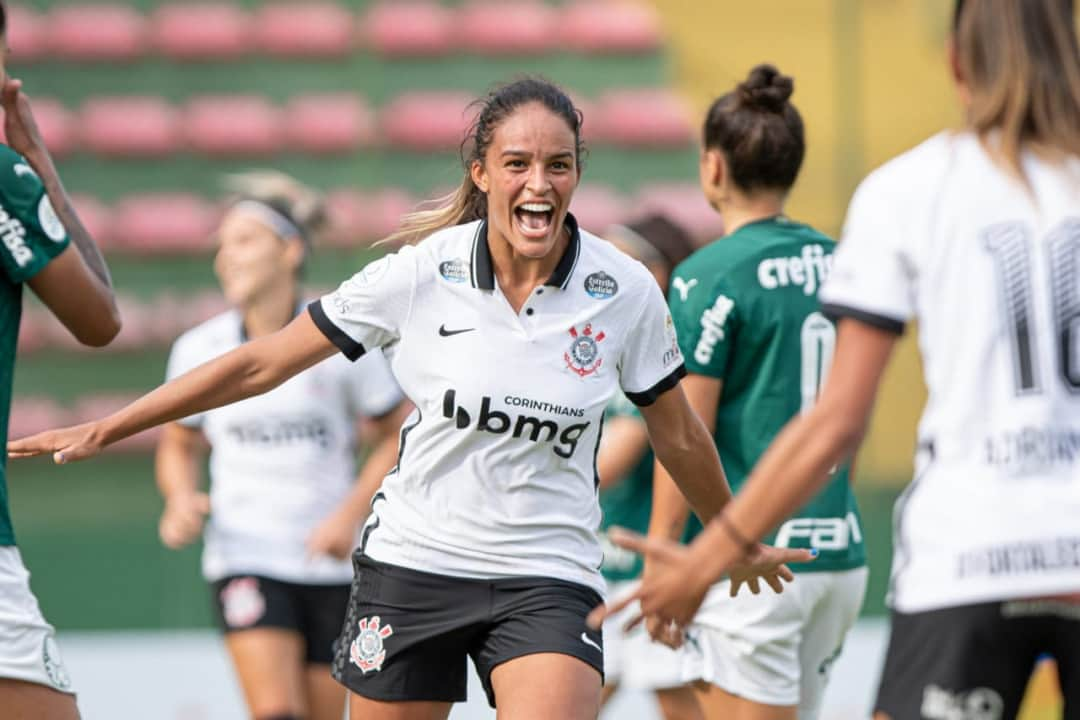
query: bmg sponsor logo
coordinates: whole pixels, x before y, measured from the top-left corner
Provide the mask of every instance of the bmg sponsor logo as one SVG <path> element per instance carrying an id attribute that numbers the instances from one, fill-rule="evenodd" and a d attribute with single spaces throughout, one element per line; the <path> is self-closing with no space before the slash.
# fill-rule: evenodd
<path id="1" fill-rule="evenodd" d="M 453 420 L 458 430 L 465 430 L 475 426 L 476 431 L 500 435 L 509 433 L 514 438 L 519 438 L 534 442 L 553 443 L 552 451 L 561 458 L 569 459 L 574 455 L 580 439 L 591 423 L 589 421 L 562 426 L 552 420 L 523 414 L 512 417 L 509 413 L 492 408 L 492 398 L 485 396 L 481 398 L 480 407 L 473 426 L 473 414 L 458 404 L 456 390 L 448 388 L 443 397 L 443 414 L 445 418 Z"/>

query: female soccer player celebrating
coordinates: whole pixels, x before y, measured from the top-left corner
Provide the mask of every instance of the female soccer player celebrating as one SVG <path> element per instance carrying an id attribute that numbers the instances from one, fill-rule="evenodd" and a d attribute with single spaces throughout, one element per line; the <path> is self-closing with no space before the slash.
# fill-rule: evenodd
<path id="1" fill-rule="evenodd" d="M 167 424 L 157 452 L 157 478 L 165 503 L 159 531 L 164 544 L 176 549 L 197 539 L 207 512 L 212 509 L 205 535 L 202 572 L 212 587 L 218 618 L 252 717 L 339 720 L 344 708 L 345 694 L 329 673 L 333 645 L 346 609 L 352 570 L 349 558 L 373 494 L 396 460 L 396 432 L 408 408 L 381 352 L 371 352 L 352 365 L 341 355 L 306 371 L 264 395 Z M 260 172 L 229 178 L 236 194 L 217 231 L 219 247 L 213 268 L 233 309 L 186 332 L 174 343 L 167 374 L 175 377 L 242 344 L 246 340 L 272 334 L 302 312 L 300 275 L 326 217 L 320 196 L 280 173 Z M 354 458 L 359 419 L 373 419 L 378 442 L 357 479 Z M 207 449 L 210 453 L 210 495 L 198 490 Z"/>
<path id="2" fill-rule="evenodd" d="M 1070 0 L 963 0 L 956 4 L 949 59 L 968 122 L 963 132 L 943 132 L 870 174 L 853 198 L 831 277 L 821 294 L 825 311 L 841 319 L 833 366 L 818 404 L 783 430 L 737 497 L 688 550 L 658 539 L 622 538 L 626 545 L 646 551 L 651 571 L 638 593 L 643 609 L 683 623 L 691 620 L 709 584 L 745 552 L 749 539 L 763 536 L 828 482 L 832 468 L 855 450 L 863 434 L 879 381 L 899 332 L 916 317 L 929 397 L 920 425 L 916 477 L 897 505 L 891 592 L 892 634 L 876 705 L 878 720 L 955 717 L 1015 718 L 1031 668 L 1044 651 L 1057 658 L 1068 718 L 1080 708 L 1080 530 L 1080 456 L 1075 451 L 1080 413 L 1077 331 L 1080 245 L 1080 56 Z"/>
<path id="3" fill-rule="evenodd" d="M 581 172 L 581 118 L 565 94 L 544 80 L 524 79 L 499 88 L 483 99 L 472 135 L 463 183 L 445 207 L 409 218 L 404 233 L 422 242 L 374 262 L 277 333 L 258 338 L 180 377 L 104 420 L 8 443 L 13 457 L 51 453 L 59 463 L 83 459 L 133 432 L 262 393 L 340 350 L 352 360 L 380 346 L 390 356 L 394 374 L 417 409 L 403 430 L 398 463 L 373 500 L 333 671 L 351 690 L 351 713 L 358 718 L 409 720 L 447 718 L 452 702 L 465 699 L 466 657 L 473 657 L 490 700 L 504 716 L 517 720 L 592 719 L 598 714 L 602 661 L 601 634 L 585 627 L 585 617 L 603 590 L 595 467 L 601 417 L 613 394 L 622 391 L 642 408 L 655 451 L 705 521 L 717 515 L 730 495 L 712 441 L 678 386 L 684 367 L 663 297 L 647 270 L 598 238 L 581 231 L 568 209 Z M 741 580 L 764 578 L 777 591 L 790 572 L 781 563 L 809 559 L 809 552 L 761 547 L 732 575 Z"/>

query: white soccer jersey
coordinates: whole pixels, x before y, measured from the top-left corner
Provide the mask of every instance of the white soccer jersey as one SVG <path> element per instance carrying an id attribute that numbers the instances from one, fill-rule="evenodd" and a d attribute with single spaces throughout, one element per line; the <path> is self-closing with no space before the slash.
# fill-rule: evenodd
<path id="1" fill-rule="evenodd" d="M 211 445 L 210 468 L 211 511 L 204 538 L 203 573 L 210 582 L 233 574 L 258 574 L 289 582 L 320 584 L 348 582 L 352 577 L 351 563 L 327 557 L 307 557 L 304 544 L 312 530 L 338 507 L 352 489 L 356 474 L 355 454 L 356 422 L 361 416 L 378 417 L 391 411 L 404 399 L 384 358 L 376 351 L 355 365 L 338 356 L 312 367 L 265 394 L 182 420 L 183 425 L 200 428 Z M 168 378 L 173 378 L 240 345 L 245 340 L 241 314 L 230 310 L 188 331 L 175 341 L 168 364 Z"/>
<path id="2" fill-rule="evenodd" d="M 1028 154 L 1022 163 L 1030 188 L 995 164 L 972 133 L 943 133 L 870 174 L 853 198 L 830 280 L 820 294 L 827 311 L 900 332 L 908 319 L 916 318 L 929 399 L 920 422 L 916 477 L 896 506 L 892 606 L 901 612 L 914 612 L 991 600 L 1080 591 L 1080 159 L 1054 166 Z"/>
<path id="3" fill-rule="evenodd" d="M 685 372 L 664 298 L 648 270 L 604 241 L 580 231 L 570 215 L 566 219 L 573 239 L 552 276 L 515 313 L 495 281 L 484 222 L 479 221 L 447 229 L 370 265 L 309 309 L 315 322 L 347 356 L 356 358 L 367 349 L 383 347 L 405 392 L 418 408 L 402 432 L 400 462 L 377 496 L 366 531 L 365 552 L 375 560 L 429 572 L 472 578 L 541 576 L 581 583 L 603 593 L 595 460 L 604 409 L 620 389 L 641 406 L 674 387 Z"/>

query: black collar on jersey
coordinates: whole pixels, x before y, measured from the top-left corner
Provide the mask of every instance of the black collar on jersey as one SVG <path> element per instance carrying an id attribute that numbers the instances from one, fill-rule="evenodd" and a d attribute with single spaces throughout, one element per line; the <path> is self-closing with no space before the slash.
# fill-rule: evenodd
<path id="1" fill-rule="evenodd" d="M 487 239 L 487 222 L 485 219 L 478 228 L 473 243 L 471 263 L 472 286 L 484 290 L 495 290 L 495 280 L 493 264 Z M 563 226 L 570 232 L 570 241 L 556 268 L 544 284 L 565 289 L 576 266 L 580 253 L 581 238 L 578 223 L 572 214 L 567 213 Z"/>

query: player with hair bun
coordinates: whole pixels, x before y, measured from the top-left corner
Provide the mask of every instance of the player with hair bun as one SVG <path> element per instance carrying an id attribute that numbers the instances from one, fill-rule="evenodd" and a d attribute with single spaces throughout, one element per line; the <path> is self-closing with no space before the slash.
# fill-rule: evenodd
<path id="1" fill-rule="evenodd" d="M 169 548 L 179 548 L 204 535 L 203 573 L 211 588 L 217 617 L 252 718 L 259 720 L 338 720 L 344 710 L 345 694 L 329 673 L 333 644 L 346 608 L 352 571 L 349 555 L 359 542 L 359 526 L 367 515 L 371 497 L 396 460 L 396 432 L 408 410 L 383 354 L 373 351 L 354 365 L 338 356 L 305 371 L 269 393 L 226 407 L 192 415 L 167 425 L 157 449 L 156 476 L 165 504 L 160 523 L 160 538 Z M 321 196 L 288 176 L 268 170 L 229 177 L 226 184 L 233 194 L 216 234 L 218 247 L 213 267 L 232 309 L 184 333 L 173 345 L 167 375 L 174 378 L 248 341 L 276 332 L 305 310 L 300 279 L 304 265 L 327 220 Z M 372 451 L 357 476 L 354 458 L 362 420 L 374 426 Z M 202 470 L 209 452 L 210 494 L 201 491 Z"/>
<path id="2" fill-rule="evenodd" d="M 1044 652 L 1056 658 L 1065 701 L 1063 718 L 1080 718 L 1080 453 L 1075 452 L 1080 431 L 1080 275 L 1080 55 L 1072 0 L 958 0 L 948 56 L 966 121 L 962 130 L 942 132 L 869 174 L 853 196 L 831 274 L 821 293 L 823 311 L 840 320 L 832 371 L 817 403 L 787 426 L 762 457 L 735 499 L 688 549 L 657 539 L 621 538 L 629 546 L 645 552 L 652 570 L 636 595 L 644 610 L 681 622 L 690 621 L 710 584 L 759 537 L 763 536 L 834 478 L 832 469 L 855 451 L 864 435 L 885 366 L 907 322 L 915 319 L 929 397 L 919 425 L 914 479 L 896 504 L 890 594 L 892 631 L 875 707 L 877 720 L 1016 717 L 1033 665 Z"/>
<path id="3" fill-rule="evenodd" d="M 790 101 L 795 83 L 770 65 L 759 65 L 732 91 L 713 102 L 704 123 L 700 176 L 705 197 L 724 219 L 725 236 L 694 253 L 673 272 L 669 302 L 689 374 L 684 382 L 688 399 L 712 433 L 731 484 L 738 488 L 771 440 L 788 420 L 811 409 L 829 367 L 835 340 L 835 326 L 818 311 L 817 290 L 828 275 L 835 243 L 821 233 L 784 215 L 785 201 L 797 178 L 806 149 L 800 113 Z M 706 718 L 790 719 L 812 720 L 817 716 L 830 670 L 860 609 L 868 578 L 860 524 L 846 462 L 835 467 L 827 488 L 787 519 L 769 541 L 781 546 L 811 549 L 821 554 L 814 562 L 794 567 L 800 581 L 784 595 L 731 598 L 727 581 L 716 584 L 687 632 L 693 641 L 683 648 L 685 678 L 702 681 L 699 697 Z M 648 533 L 655 538 L 684 538 L 688 507 L 662 466 L 656 466 L 653 511 Z M 653 570 L 646 561 L 645 577 Z"/>

